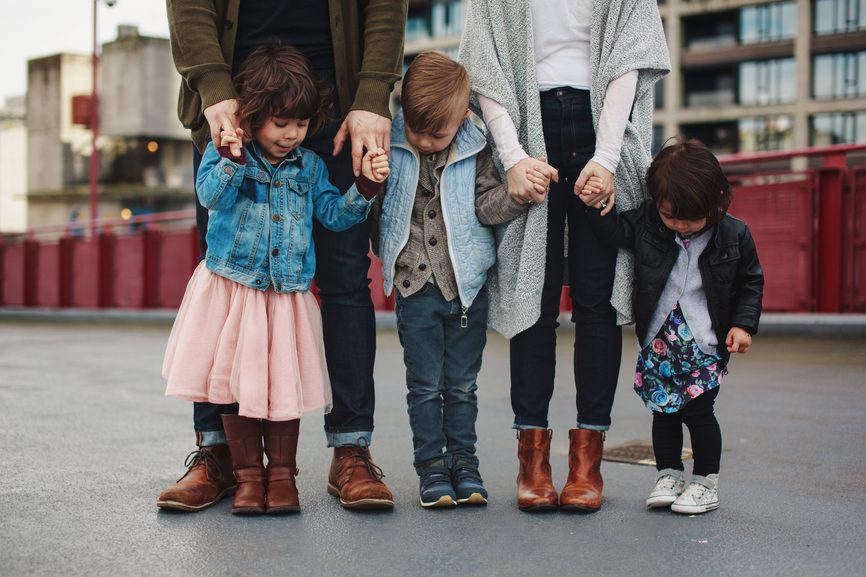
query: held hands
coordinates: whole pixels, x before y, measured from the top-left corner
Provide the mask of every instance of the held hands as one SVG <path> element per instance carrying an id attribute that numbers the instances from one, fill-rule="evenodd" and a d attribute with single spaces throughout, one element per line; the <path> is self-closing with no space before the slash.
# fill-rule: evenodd
<path id="1" fill-rule="evenodd" d="M 550 181 L 558 182 L 558 171 L 547 163 L 545 156 L 538 159 L 529 157 L 522 160 L 510 168 L 507 172 L 507 177 L 509 194 L 520 204 L 532 202 L 540 203 L 544 201 Z"/>
<path id="2" fill-rule="evenodd" d="M 211 138 L 214 143 L 221 142 L 221 132 L 235 133 L 236 125 L 236 116 L 238 104 L 236 99 L 229 99 L 214 104 L 204 109 L 203 113 L 209 125 L 210 129 Z M 237 141 L 229 145 L 232 156 L 240 156 L 241 141 Z"/>
<path id="3" fill-rule="evenodd" d="M 366 160 L 363 151 L 365 147 L 368 152 L 383 149 L 384 153 L 388 153 L 390 149 L 390 137 L 391 123 L 389 119 L 372 112 L 361 110 L 352 110 L 348 114 L 334 139 L 333 156 L 339 154 L 347 137 L 351 139 L 353 171 L 356 177 L 361 171 L 362 160 Z"/>
<path id="4" fill-rule="evenodd" d="M 238 128 L 235 130 L 230 131 L 224 130 L 220 135 L 220 146 L 229 148 L 233 156 L 236 157 L 240 156 L 240 148 L 242 145 L 244 133 L 243 129 Z"/>
<path id="5" fill-rule="evenodd" d="M 726 339 L 727 350 L 731 353 L 739 353 L 743 354 L 747 352 L 751 344 L 751 335 L 744 330 L 738 327 L 732 327 L 729 332 Z"/>
<path id="6" fill-rule="evenodd" d="M 361 167 L 362 172 L 365 177 L 378 183 L 383 182 L 390 172 L 388 164 L 388 155 L 382 148 L 369 150 L 363 157 Z"/>
<path id="7" fill-rule="evenodd" d="M 574 194 L 581 196 L 581 200 L 589 206 L 594 206 L 602 209 L 601 215 L 605 215 L 613 209 L 615 201 L 614 188 L 614 175 L 595 161 L 589 161 L 583 169 L 575 184 Z M 591 185 L 587 188 L 588 182 L 594 177 Z"/>

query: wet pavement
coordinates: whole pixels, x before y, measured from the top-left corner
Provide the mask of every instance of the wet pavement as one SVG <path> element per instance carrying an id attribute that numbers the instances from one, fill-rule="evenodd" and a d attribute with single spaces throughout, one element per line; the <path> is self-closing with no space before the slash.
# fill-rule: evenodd
<path id="1" fill-rule="evenodd" d="M 863 574 L 866 557 L 866 442 L 866 338 L 794 337 L 791 330 L 756 336 L 751 352 L 734 359 L 716 404 L 724 441 L 718 511 L 692 517 L 646 508 L 643 502 L 656 477 L 653 467 L 603 462 L 605 484 L 602 510 L 594 514 L 518 512 L 515 504 L 516 444 L 509 398 L 507 341 L 491 332 L 479 381 L 478 455 L 491 502 L 485 507 L 425 510 L 419 505 L 406 407 L 402 353 L 394 331 L 379 330 L 376 371 L 377 408 L 372 450 L 396 499 L 394 511 L 346 511 L 325 489 L 330 456 L 318 416 L 302 421 L 298 461 L 302 512 L 295 516 L 246 518 L 231 515 L 231 498 L 199 513 L 174 513 L 157 509 L 156 496 L 184 473 L 183 460 L 194 447 L 190 403 L 165 397 L 160 370 L 169 324 L 63 323 L 0 321 L 0 465 L 8 478 L 0 493 L 0 575 L 178 575 L 189 576 L 278 575 L 764 575 Z M 630 388 L 636 351 L 634 335 L 627 330 L 620 384 L 606 447 L 650 440 L 651 416 Z M 574 426 L 574 387 L 571 375 L 571 334 L 560 334 L 557 381 L 549 420 L 554 431 L 552 465 L 557 489 L 566 481 L 567 430 Z"/>

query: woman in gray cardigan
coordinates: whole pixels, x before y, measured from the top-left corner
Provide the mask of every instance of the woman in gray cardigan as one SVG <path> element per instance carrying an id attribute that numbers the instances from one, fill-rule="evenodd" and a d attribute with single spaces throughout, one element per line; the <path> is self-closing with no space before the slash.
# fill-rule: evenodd
<path id="1" fill-rule="evenodd" d="M 670 70 L 669 57 L 655 0 L 471 0 L 458 58 L 472 77 L 472 108 L 487 122 L 498 168 L 516 199 L 536 204 L 522 216 L 496 228 L 497 264 L 489 274 L 490 325 L 511 340 L 511 396 L 519 442 L 518 506 L 524 510 L 568 509 L 594 511 L 600 508 L 602 484 L 600 469 L 604 432 L 608 429 L 620 362 L 622 341 L 620 325 L 631 322 L 631 290 L 633 267 L 630 252 L 607 249 L 598 242 L 585 220 L 582 201 L 574 194 L 591 175 L 602 179 L 603 187 L 593 202 L 602 201 L 606 211 L 635 209 L 645 197 L 644 175 L 651 159 L 652 85 Z M 550 444 L 547 415 L 554 384 L 556 332 L 563 278 L 568 280 L 576 326 L 574 366 L 577 395 L 577 426 L 569 432 L 569 476 L 560 497 L 552 484 L 549 460 Z M 543 196 L 534 192 L 525 172 L 544 156 L 560 178 Z"/>

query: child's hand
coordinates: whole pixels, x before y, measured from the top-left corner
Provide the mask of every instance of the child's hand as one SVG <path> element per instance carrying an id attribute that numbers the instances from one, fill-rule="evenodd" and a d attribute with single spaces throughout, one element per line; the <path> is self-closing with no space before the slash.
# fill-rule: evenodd
<path id="1" fill-rule="evenodd" d="M 591 199 L 600 193 L 603 183 L 601 177 L 593 176 L 588 179 L 583 188 L 578 195 L 581 200 L 586 204 L 598 208 L 604 208 L 600 202 L 591 203 Z M 613 194 L 611 197 L 611 202 L 613 202 Z"/>
<path id="2" fill-rule="evenodd" d="M 379 183 L 383 182 L 390 172 L 388 164 L 389 157 L 383 149 L 368 150 L 362 161 L 362 174 L 369 179 Z"/>
<path id="3" fill-rule="evenodd" d="M 727 350 L 731 353 L 746 353 L 750 347 L 751 343 L 751 335 L 744 330 L 738 327 L 732 327 L 729 332 L 726 339 Z"/>
<path id="4" fill-rule="evenodd" d="M 233 156 L 239 156 L 241 147 L 243 142 L 244 131 L 240 128 L 238 128 L 233 131 L 223 131 L 220 136 L 220 146 L 229 148 Z"/>
<path id="5" fill-rule="evenodd" d="M 558 175 L 557 171 L 546 163 L 546 157 L 541 157 L 537 160 L 545 164 L 541 165 L 535 165 L 528 167 L 526 171 L 527 175 L 527 180 L 533 184 L 536 192 L 543 197 L 537 202 L 543 202 L 543 198 L 549 186 L 551 179 L 558 182 Z"/>

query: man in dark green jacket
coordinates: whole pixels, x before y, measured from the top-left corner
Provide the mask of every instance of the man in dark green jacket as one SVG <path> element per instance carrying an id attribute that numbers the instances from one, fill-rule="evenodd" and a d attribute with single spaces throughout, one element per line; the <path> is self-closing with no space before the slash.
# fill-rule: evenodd
<path id="1" fill-rule="evenodd" d="M 209 140 L 218 140 L 220 131 L 235 128 L 237 104 L 232 79 L 247 55 L 260 43 L 271 42 L 293 45 L 309 58 L 314 68 L 332 90 L 334 123 L 303 143 L 325 160 L 331 182 L 340 190 L 347 190 L 359 172 L 364 148 L 390 148 L 390 94 L 402 71 L 407 0 L 331 0 L 322 3 L 305 0 L 167 0 L 172 52 L 177 69 L 182 77 L 178 110 L 180 120 L 192 133 L 195 172 Z M 393 499 L 369 453 L 374 409 L 373 368 L 375 353 L 375 314 L 369 292 L 369 221 L 339 233 L 314 225 L 317 267 L 315 280 L 320 296 L 326 354 L 333 392 L 333 410 L 324 418 L 329 447 L 335 448 L 328 484 L 329 492 L 339 497 L 343 506 L 358 508 L 393 508 Z M 220 414 L 237 413 L 237 405 L 194 404 L 194 422 L 199 450 L 191 455 L 185 476 L 158 497 L 159 507 L 194 512 L 212 506 L 236 488 Z M 206 249 L 207 212 L 197 201 L 197 220 L 203 259 Z M 352 151 L 343 146 L 348 136 Z"/>

